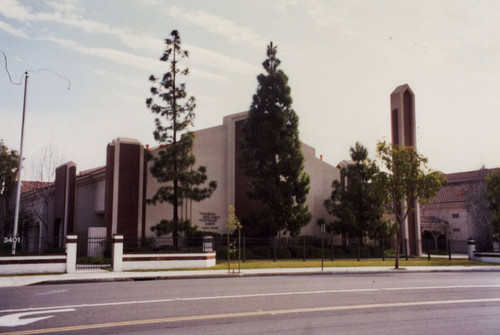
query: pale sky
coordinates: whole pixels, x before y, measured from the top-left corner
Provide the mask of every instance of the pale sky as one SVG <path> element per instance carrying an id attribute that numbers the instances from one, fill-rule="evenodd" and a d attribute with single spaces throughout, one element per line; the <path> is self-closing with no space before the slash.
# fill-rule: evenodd
<path id="1" fill-rule="evenodd" d="M 30 1 L 0 0 L 0 49 L 7 54 L 13 81 L 17 82 L 25 70 L 48 69 L 70 79 L 71 85 L 50 71 L 30 72 L 25 139 L 26 167 L 35 159 L 42 148 L 52 141 L 66 159 L 74 161 L 80 171 L 105 164 L 106 144 L 118 137 L 136 138 L 144 144 L 156 145 L 153 139 L 154 118 L 143 102 L 149 95 L 148 75 L 162 75 L 167 65 L 158 61 L 163 51 L 163 41 L 173 29 L 179 30 L 183 44 L 191 56 L 186 64 L 191 72 L 187 85 L 188 93 L 197 99 L 195 130 L 220 125 L 225 115 L 247 111 L 257 86 L 256 76 L 261 72 L 267 44 L 271 41 L 277 44 L 281 67 L 289 77 L 294 107 L 300 119 L 299 130 L 302 141 L 316 148 L 316 154 L 333 165 L 348 157 L 348 148 L 360 140 L 373 157 L 377 140 L 390 140 L 390 93 L 399 85 L 408 83 L 416 95 L 417 146 L 420 153 L 427 157 L 432 168 L 448 173 L 500 166 L 500 1 L 379 1 L 263 0 L 241 1 L 79 0 L 69 1 Z M 10 83 L 0 54 L 0 138 L 11 148 L 19 150 L 24 86 Z"/>

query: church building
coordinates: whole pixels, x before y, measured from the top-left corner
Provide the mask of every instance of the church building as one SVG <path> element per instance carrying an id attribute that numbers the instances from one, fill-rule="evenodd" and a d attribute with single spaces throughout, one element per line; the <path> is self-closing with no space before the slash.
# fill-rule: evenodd
<path id="1" fill-rule="evenodd" d="M 155 178 L 150 174 L 146 151 L 155 156 L 160 147 L 150 148 L 134 139 L 124 138 L 116 138 L 108 146 L 105 166 L 77 173 L 77 164 L 69 162 L 57 168 L 54 188 L 52 218 L 49 222 L 55 222 L 45 234 L 62 240 L 66 234 L 103 236 L 117 234 L 127 237 L 145 237 L 154 235 L 150 228 L 161 220 L 172 218 L 172 206 L 166 203 L 153 205 L 146 204 L 146 200 L 152 197 L 159 186 Z M 205 165 L 208 180 L 217 181 L 217 188 L 211 197 L 200 202 L 184 201 L 179 211 L 182 219 L 189 219 L 198 230 L 225 234 L 228 209 L 231 204 L 236 208 L 236 213 L 241 219 L 252 212 L 254 204 L 246 195 L 248 180 L 238 163 L 239 153 L 239 142 L 242 137 L 242 126 L 247 116 L 247 112 L 225 116 L 222 125 L 195 131 L 193 153 L 196 158 L 195 168 Z M 312 215 L 311 222 L 301 230 L 301 235 L 316 235 L 320 233 L 320 227 L 315 223 L 321 218 L 327 218 L 328 214 L 323 205 L 324 200 L 330 195 L 332 181 L 339 178 L 339 169 L 318 158 L 314 148 L 302 143 L 302 153 L 304 157 L 304 170 L 310 177 L 310 189 L 307 199 L 307 205 Z"/>

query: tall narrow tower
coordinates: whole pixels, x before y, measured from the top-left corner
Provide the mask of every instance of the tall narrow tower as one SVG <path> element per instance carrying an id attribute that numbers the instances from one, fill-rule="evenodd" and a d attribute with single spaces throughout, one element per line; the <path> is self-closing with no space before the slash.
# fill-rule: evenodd
<path id="1" fill-rule="evenodd" d="M 395 88 L 391 95 L 391 113 L 392 135 L 392 145 L 410 146 L 417 150 L 416 141 L 415 103 L 415 96 L 409 85 L 405 84 Z M 408 205 L 410 211 L 405 221 L 401 223 L 402 235 L 408 249 L 408 253 L 419 256 L 421 254 L 420 231 L 420 219 L 419 206 L 417 201 L 413 199 L 407 199 Z"/>

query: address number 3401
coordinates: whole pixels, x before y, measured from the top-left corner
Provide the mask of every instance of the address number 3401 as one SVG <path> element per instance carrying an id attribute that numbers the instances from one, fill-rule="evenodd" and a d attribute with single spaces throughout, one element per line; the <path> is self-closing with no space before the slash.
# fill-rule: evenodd
<path id="1" fill-rule="evenodd" d="M 4 237 L 3 239 L 3 243 L 12 243 L 17 242 L 15 243 L 20 243 L 21 240 L 20 237 L 15 238 L 13 237 Z"/>

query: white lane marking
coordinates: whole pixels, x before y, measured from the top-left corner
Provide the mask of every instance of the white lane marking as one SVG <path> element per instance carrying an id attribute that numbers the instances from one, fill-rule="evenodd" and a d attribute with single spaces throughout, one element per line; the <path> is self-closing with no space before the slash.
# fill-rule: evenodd
<path id="1" fill-rule="evenodd" d="M 262 297 L 285 296 L 301 295 L 324 294 L 347 293 L 359 293 L 370 292 L 393 291 L 428 290 L 462 289 L 467 288 L 477 289 L 478 288 L 500 288 L 500 284 L 494 285 L 463 285 L 441 286 L 413 287 L 378 288 L 356 289 L 331 290 L 309 291 L 288 292 L 268 293 L 245 294 L 237 295 L 215 296 L 187 297 L 168 298 L 164 299 L 114 302 L 60 306 L 40 307 L 26 308 L 20 309 L 0 310 L 0 313 L 7 313 L 29 311 L 38 311 L 59 308 L 71 308 L 94 307 L 99 307 L 143 304 L 164 303 L 168 302 L 189 301 L 214 300 L 223 299 L 253 298 Z"/>
<path id="2" fill-rule="evenodd" d="M 60 309 L 52 310 L 38 311 L 19 313 L 1 316 L 0 319 L 0 327 L 13 327 L 27 325 L 35 322 L 53 317 L 53 315 L 44 316 L 38 317 L 31 317 L 20 319 L 22 317 L 33 315 L 51 313 L 49 314 L 56 313 L 75 311 L 72 307 L 68 309 Z"/>
<path id="3" fill-rule="evenodd" d="M 62 290 L 55 290 L 39 293 L 35 294 L 38 296 L 49 295 L 54 294 L 67 292 L 69 290 L 65 289 L 60 289 Z"/>

